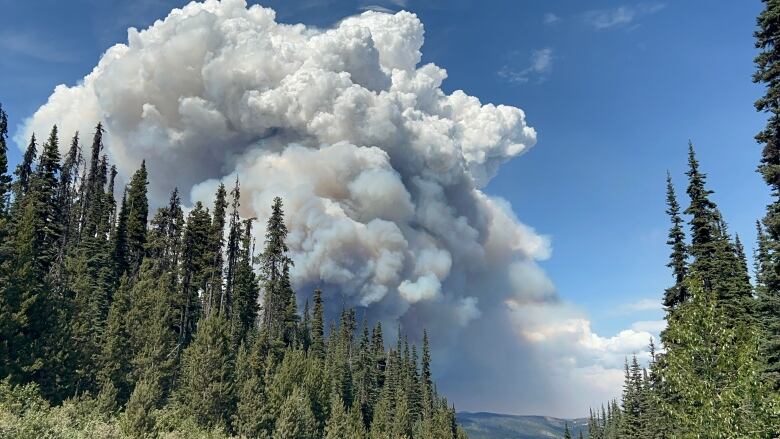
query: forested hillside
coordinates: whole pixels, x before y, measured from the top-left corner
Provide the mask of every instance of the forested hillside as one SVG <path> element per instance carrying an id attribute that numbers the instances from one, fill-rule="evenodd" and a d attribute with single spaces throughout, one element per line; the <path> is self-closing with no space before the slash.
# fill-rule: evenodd
<path id="1" fill-rule="evenodd" d="M 399 331 L 397 345 L 386 351 L 382 325 L 371 326 L 352 309 L 342 309 L 339 322 L 327 325 L 321 291 L 314 291 L 313 302 L 300 307 L 292 286 L 282 199 L 275 198 L 261 251 L 256 252 L 252 236 L 253 219 L 239 218 L 240 188 L 238 180 L 230 190 L 221 184 L 210 209 L 198 202 L 185 214 L 176 188 L 167 205 L 151 215 L 147 195 L 148 174 L 143 162 L 123 191 L 115 188 L 116 171 L 104 154 L 103 129 L 98 123 L 90 146 L 83 154 L 78 132 L 60 157 L 60 134 L 55 126 L 42 144 L 33 135 L 22 160 L 12 174 L 7 168 L 7 116 L 0 106 L 0 395 L 0 436 L 5 438 L 58 437 L 229 437 L 295 439 L 316 438 L 460 438 L 466 435 L 456 425 L 454 408 L 434 390 L 427 335 L 420 351 Z"/>
<path id="2" fill-rule="evenodd" d="M 589 436 L 597 439 L 672 438 L 774 438 L 780 436 L 780 50 L 780 1 L 764 0 L 765 10 L 757 19 L 756 46 L 761 51 L 755 60 L 757 66 L 754 81 L 766 86 L 766 94 L 756 102 L 756 109 L 769 114 L 768 124 L 755 138 L 764 145 L 759 171 L 771 189 L 772 201 L 763 220 L 756 222 L 757 236 L 754 253 L 753 283 L 743 244 L 738 236 L 732 236 L 706 182 L 706 174 L 701 171 L 693 147 L 689 146 L 687 179 L 687 206 L 684 210 L 677 199 L 671 177 L 667 177 L 667 213 L 671 221 L 667 242 L 671 249 L 668 265 L 672 270 L 674 282 L 664 293 L 667 327 L 660 335 L 664 350 L 658 354 L 651 343 L 649 368 L 641 368 L 636 356 L 626 363 L 624 390 L 620 401 L 611 401 L 604 407 L 590 410 Z"/>

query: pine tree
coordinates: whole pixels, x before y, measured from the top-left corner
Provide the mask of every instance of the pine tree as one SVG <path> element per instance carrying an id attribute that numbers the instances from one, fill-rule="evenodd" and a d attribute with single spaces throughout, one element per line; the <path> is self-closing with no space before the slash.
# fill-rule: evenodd
<path id="1" fill-rule="evenodd" d="M 351 436 L 348 436 L 349 432 L 349 418 L 347 413 L 344 408 L 344 404 L 338 393 L 333 393 L 330 404 L 331 409 L 329 417 L 325 427 L 325 439 L 351 439 Z"/>
<path id="2" fill-rule="evenodd" d="M 26 194 L 29 188 L 30 180 L 33 173 L 33 165 L 37 156 L 37 143 L 34 132 L 33 133 L 23 156 L 22 160 L 17 166 L 15 172 L 16 180 L 13 185 L 14 189 L 14 202 L 18 204 Z"/>
<path id="3" fill-rule="evenodd" d="M 112 251 L 112 259 L 114 270 L 114 275 L 115 279 L 120 279 L 127 271 L 129 266 L 128 257 L 128 247 L 127 224 L 129 212 L 129 207 L 127 203 L 127 189 L 125 189 L 122 198 L 118 214 L 118 218 L 111 241 Z"/>
<path id="4" fill-rule="evenodd" d="M 565 422 L 564 435 L 564 439 L 572 439 L 572 437 L 569 429 L 568 422 Z"/>
<path id="5" fill-rule="evenodd" d="M 154 378 L 146 377 L 139 382 L 135 387 L 124 412 L 121 421 L 122 430 L 127 435 L 131 437 L 145 437 L 153 432 L 155 424 L 154 410 L 159 406 L 162 395 L 160 387 Z"/>
<path id="6" fill-rule="evenodd" d="M 126 317 L 131 308 L 131 289 L 129 280 L 127 276 L 123 276 L 114 295 L 108 315 L 100 355 L 100 367 L 99 382 L 104 386 L 109 382 L 116 390 L 118 403 L 122 404 L 130 397 L 131 385 L 128 378 L 131 371 L 130 366 L 131 358 L 127 348 L 129 340 Z"/>
<path id="7" fill-rule="evenodd" d="M 316 422 L 309 403 L 302 388 L 296 386 L 287 398 L 281 408 L 280 415 L 276 422 L 274 431 L 272 435 L 273 439 L 315 439 L 317 435 Z"/>
<path id="8" fill-rule="evenodd" d="M 160 386 L 162 394 L 166 396 L 170 393 L 177 360 L 178 336 L 172 328 L 176 317 L 171 298 L 175 295 L 171 288 L 173 283 L 171 279 L 172 273 L 162 270 L 160 260 L 145 258 L 131 289 L 131 306 L 125 318 L 128 340 L 128 347 L 132 369 L 128 380 L 135 383 L 145 377 L 152 379 Z"/>
<path id="9" fill-rule="evenodd" d="M 642 396 L 642 387 L 643 387 L 641 371 L 635 354 L 630 365 L 626 360 L 625 367 L 625 379 L 622 402 L 622 421 L 620 424 L 620 433 L 621 437 L 639 437 L 642 432 L 641 418 Z"/>
<path id="10" fill-rule="evenodd" d="M 319 289 L 315 289 L 314 294 L 314 304 L 311 334 L 311 347 L 310 349 L 314 356 L 321 359 L 325 359 L 324 330 L 324 310 L 322 296 L 322 291 Z"/>
<path id="11" fill-rule="evenodd" d="M 128 272 L 134 275 L 138 272 L 143 259 L 146 240 L 148 213 L 147 186 L 148 185 L 145 161 L 143 161 L 140 168 L 134 173 L 128 186 L 127 195 L 127 220 L 126 224 L 127 250 L 127 256 Z"/>
<path id="12" fill-rule="evenodd" d="M 288 249 L 286 242 L 287 230 L 284 220 L 284 215 L 281 198 L 277 197 L 273 201 L 272 212 L 267 224 L 265 248 L 261 256 L 261 270 L 263 275 L 264 303 L 264 316 L 263 321 L 264 329 L 271 339 L 280 339 L 284 336 L 285 322 L 291 301 L 289 285 L 289 268 L 292 263 L 291 258 L 287 255 Z"/>
<path id="13" fill-rule="evenodd" d="M 237 398 L 236 412 L 233 421 L 234 428 L 238 434 L 248 437 L 270 437 L 273 430 L 274 419 L 268 408 L 268 401 L 264 379 L 264 374 L 266 365 L 262 347 L 264 343 L 261 337 L 256 337 L 251 348 L 247 349 L 244 344 L 240 347 L 236 365 L 237 374 L 236 378 Z"/>
<path id="14" fill-rule="evenodd" d="M 717 226 L 718 216 L 716 212 L 717 207 L 708 197 L 713 193 L 706 188 L 706 175 L 699 170 L 699 163 L 696 158 L 692 143 L 689 143 L 688 160 L 689 169 L 686 173 L 689 179 L 689 184 L 687 190 L 690 200 L 690 204 L 685 213 L 691 216 L 690 225 L 692 234 L 690 251 L 695 260 L 691 269 L 695 271 L 704 279 L 705 288 L 712 289 L 714 265 L 716 254 Z"/>
<path id="15" fill-rule="evenodd" d="M 258 298 L 259 294 L 259 285 L 253 267 L 252 242 L 252 219 L 248 219 L 243 222 L 243 228 L 239 227 L 241 233 L 239 254 L 237 258 L 232 290 L 233 290 L 232 336 L 234 345 L 247 340 L 250 333 L 255 327 L 259 310 Z"/>
<path id="16" fill-rule="evenodd" d="M 766 92 L 755 104 L 757 111 L 769 114 L 765 128 L 756 136 L 756 140 L 764 145 L 761 161 L 758 169 L 771 191 L 772 201 L 768 206 L 763 222 L 766 232 L 759 235 L 762 252 L 760 270 L 757 274 L 759 285 L 757 310 L 763 333 L 762 354 L 765 359 L 765 376 L 775 391 L 780 391 L 780 128 L 780 78 L 778 54 L 779 46 L 780 28 L 777 24 L 780 13 L 780 3 L 773 0 L 763 0 L 766 6 L 757 19 L 758 28 L 755 33 L 755 45 L 761 52 L 755 57 L 756 71 L 753 77 L 754 82 L 762 84 L 766 87 Z"/>
<path id="17" fill-rule="evenodd" d="M 209 240 L 210 249 L 209 254 L 211 261 L 205 293 L 203 297 L 204 302 L 203 306 L 205 315 L 210 315 L 218 306 L 217 300 L 221 297 L 223 285 L 222 281 L 223 263 L 224 227 L 225 229 L 227 203 L 225 186 L 220 184 L 215 196 L 214 208 Z"/>
<path id="18" fill-rule="evenodd" d="M 671 309 L 687 300 L 684 282 L 687 272 L 687 246 L 685 240 L 685 234 L 683 230 L 683 221 L 680 215 L 680 207 L 677 201 L 671 176 L 667 171 L 667 210 L 666 212 L 669 216 L 672 224 L 669 232 L 667 244 L 671 247 L 672 251 L 667 266 L 671 268 L 673 272 L 675 282 L 674 286 L 667 289 L 664 300 L 664 306 Z"/>
<path id="19" fill-rule="evenodd" d="M 205 292 L 208 279 L 211 260 L 209 256 L 209 231 L 211 219 L 208 212 L 201 203 L 197 202 L 187 218 L 182 244 L 181 281 L 179 289 L 180 293 L 176 305 L 178 313 L 178 328 L 180 349 L 184 349 L 191 341 L 201 314 L 201 307 L 200 294 Z"/>
<path id="20" fill-rule="evenodd" d="M 181 383 L 176 397 L 178 402 L 185 408 L 187 412 L 192 414 L 200 425 L 208 427 L 213 426 L 220 426 L 225 430 L 231 417 L 230 405 L 233 398 L 233 374 L 234 361 L 229 333 L 229 323 L 222 314 L 215 313 L 200 321 L 194 341 L 184 352 L 182 362 Z"/>
<path id="21" fill-rule="evenodd" d="M 692 237 L 690 251 L 694 259 L 690 268 L 690 272 L 701 279 L 705 289 L 717 292 L 719 300 L 733 321 L 749 321 L 751 312 L 752 288 L 748 280 L 744 277 L 736 248 L 731 242 L 722 217 L 715 204 L 709 197 L 712 192 L 706 188 L 706 175 L 700 171 L 692 144 L 689 144 L 688 172 L 689 182 L 687 191 L 690 198 L 690 205 L 685 213 L 691 216 L 690 224 Z"/>
<path id="22" fill-rule="evenodd" d="M 2 109 L 2 105 L 0 103 L 0 217 L 4 216 L 11 188 L 11 177 L 8 173 L 8 161 L 7 152 L 8 150 L 6 141 L 8 132 L 8 122 L 7 113 Z"/>

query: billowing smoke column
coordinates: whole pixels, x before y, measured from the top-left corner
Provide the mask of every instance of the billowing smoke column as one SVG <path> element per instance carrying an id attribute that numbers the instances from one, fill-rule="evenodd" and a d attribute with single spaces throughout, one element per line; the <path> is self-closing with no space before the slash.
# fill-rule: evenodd
<path id="1" fill-rule="evenodd" d="M 257 217 L 263 225 L 274 195 L 283 197 L 290 231 L 289 244 L 295 261 L 294 280 L 303 296 L 317 284 L 340 306 L 361 306 L 372 320 L 398 321 L 413 334 L 425 326 L 432 332 L 442 357 L 461 335 L 463 343 L 484 341 L 488 331 L 512 332 L 503 313 L 508 304 L 537 303 L 554 299 L 553 287 L 535 262 L 549 255 L 548 241 L 517 220 L 507 202 L 480 191 L 503 163 L 527 151 L 536 141 L 535 131 L 526 124 L 523 111 L 511 106 L 485 104 L 461 91 L 446 95 L 440 88 L 447 72 L 432 64 L 419 66 L 424 30 L 416 15 L 402 11 L 394 15 L 369 11 L 343 20 L 329 30 L 277 23 L 274 10 L 247 6 L 243 0 L 208 1 L 178 8 L 146 30 L 129 29 L 128 43 L 112 46 L 78 86 L 58 86 L 47 102 L 27 121 L 22 136 L 45 133 L 56 122 L 63 133 L 91 133 L 97 120 L 105 121 L 108 153 L 126 177 L 145 159 L 150 170 L 152 196 L 159 204 L 175 185 L 192 200 L 210 202 L 219 180 L 232 182 L 237 174 L 241 179 L 243 215 Z"/>

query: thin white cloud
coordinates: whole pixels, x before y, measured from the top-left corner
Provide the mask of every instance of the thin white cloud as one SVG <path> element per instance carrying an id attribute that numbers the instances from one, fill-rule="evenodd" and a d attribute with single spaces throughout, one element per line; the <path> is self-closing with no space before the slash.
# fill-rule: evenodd
<path id="1" fill-rule="evenodd" d="M 655 13 L 661 10 L 666 6 L 662 3 L 637 3 L 639 4 L 625 5 L 608 9 L 591 10 L 584 13 L 583 18 L 585 23 L 594 29 L 601 30 L 633 26 L 638 18 Z"/>
<path id="2" fill-rule="evenodd" d="M 43 61 L 60 63 L 65 62 L 72 62 L 78 57 L 74 52 L 60 47 L 56 47 L 51 41 L 45 41 L 35 35 L 27 33 L 14 31 L 5 31 L 0 33 L 0 51 L 13 53 L 17 55 L 31 58 Z"/>
<path id="3" fill-rule="evenodd" d="M 561 18 L 557 15 L 553 13 L 549 12 L 544 14 L 543 19 L 543 23 L 546 25 L 550 25 L 555 24 L 561 21 Z"/>
<path id="4" fill-rule="evenodd" d="M 644 298 L 631 303 L 625 304 L 618 308 L 619 313 L 625 314 L 629 314 L 637 312 L 650 311 L 659 311 L 663 310 L 663 305 L 661 299 Z"/>
<path id="5" fill-rule="evenodd" d="M 552 48 L 548 47 L 533 51 L 528 66 L 520 70 L 516 69 L 509 65 L 505 65 L 499 70 L 498 75 L 502 78 L 512 83 L 521 84 L 527 83 L 533 80 L 536 82 L 542 82 L 547 79 L 547 75 L 551 72 L 555 56 Z"/>

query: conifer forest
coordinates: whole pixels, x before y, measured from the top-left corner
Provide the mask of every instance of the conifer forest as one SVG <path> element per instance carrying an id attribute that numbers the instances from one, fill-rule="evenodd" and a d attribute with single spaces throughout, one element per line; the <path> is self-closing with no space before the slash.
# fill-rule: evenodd
<path id="1" fill-rule="evenodd" d="M 178 191 L 173 188 L 168 205 L 150 215 L 147 194 L 148 178 L 145 163 L 135 172 L 119 200 L 114 198 L 116 172 L 103 153 L 103 127 L 98 123 L 90 147 L 83 152 L 78 134 L 70 140 L 67 154 L 61 158 L 59 134 L 56 125 L 42 144 L 33 136 L 23 158 L 11 176 L 7 170 L 6 151 L 7 115 L 0 109 L 0 199 L 4 200 L 0 225 L 2 240 L 0 364 L 0 435 L 4 437 L 112 437 L 381 438 L 387 437 L 458 438 L 465 436 L 456 424 L 454 408 L 435 391 L 427 334 L 420 349 L 399 333 L 396 345 L 386 348 L 381 323 L 371 327 L 351 309 L 342 309 L 339 322 L 326 323 L 322 295 L 318 290 L 300 312 L 292 286 L 282 199 L 275 198 L 260 252 L 250 238 L 254 220 L 239 217 L 240 184 L 218 187 L 211 210 L 199 203 L 184 217 Z"/>
<path id="2" fill-rule="evenodd" d="M 464 439 L 471 435 L 459 424 L 455 405 L 438 389 L 429 332 L 409 335 L 401 323 L 388 328 L 364 309 L 345 306 L 320 289 L 296 290 L 286 200 L 282 193 L 273 197 L 267 220 L 242 216 L 242 178 L 265 178 L 247 174 L 219 183 L 210 203 L 189 200 L 177 187 L 170 187 L 168 201 L 159 207 L 149 189 L 167 176 L 155 174 L 152 159 L 146 159 L 124 180 L 113 158 L 107 120 L 90 120 L 91 132 L 63 132 L 54 124 L 28 138 L 18 160 L 11 159 L 10 109 L 0 105 L 0 438 L 323 439 Z M 622 395 L 584 410 L 586 423 L 575 428 L 574 420 L 566 419 L 562 437 L 601 439 L 780 439 L 780 0 L 763 0 L 754 35 L 756 51 L 754 81 L 764 92 L 754 107 L 767 121 L 755 139 L 763 148 L 757 168 L 772 197 L 763 217 L 755 221 L 757 241 L 746 243 L 729 230 L 727 219 L 717 205 L 695 142 L 688 142 L 685 175 L 667 174 L 665 184 L 669 283 L 665 291 L 653 292 L 662 299 L 665 324 L 659 339 L 648 339 L 649 361 L 636 354 L 625 359 Z M 434 293 L 398 281 L 409 304 L 442 298 L 442 283 L 436 277 Z M 474 298 L 466 297 L 453 314 L 467 322 L 479 316 Z M 459 182 L 440 193 L 458 192 L 470 184 Z M 413 176 L 409 179 L 425 191 L 429 182 Z"/>

